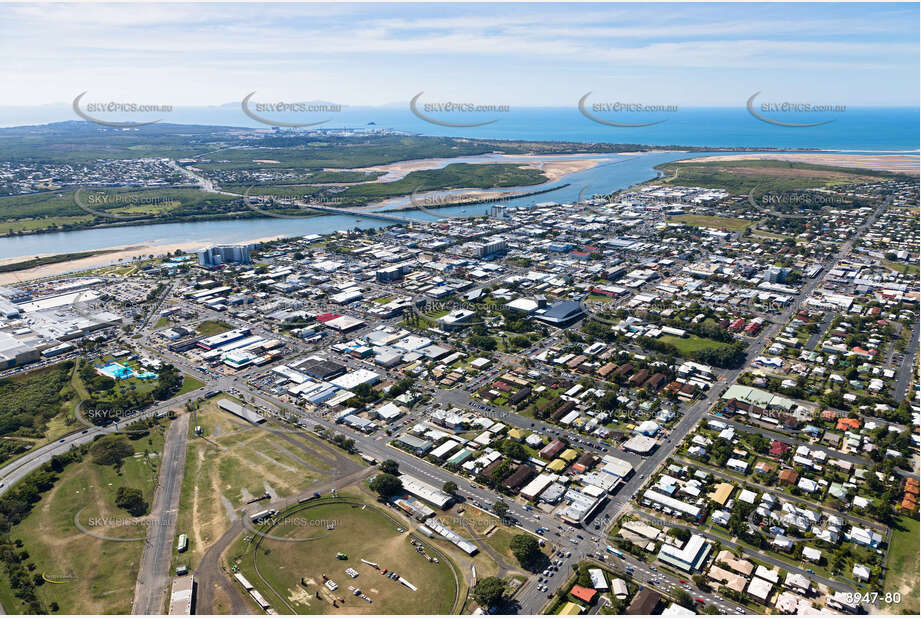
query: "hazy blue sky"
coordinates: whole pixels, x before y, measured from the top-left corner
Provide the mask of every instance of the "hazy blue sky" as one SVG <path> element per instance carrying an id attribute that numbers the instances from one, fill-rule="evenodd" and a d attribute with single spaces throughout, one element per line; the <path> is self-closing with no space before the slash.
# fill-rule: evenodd
<path id="1" fill-rule="evenodd" d="M 737 106 L 758 89 L 766 99 L 850 105 L 919 105 L 919 5 L 913 4 L 427 4 L 328 4 L 0 5 L 0 79 L 4 93 L 0 106 L 68 102 L 81 92 L 89 90 L 93 99 L 119 98 L 142 103 L 197 105 L 237 102 L 250 91 L 258 91 L 260 100 L 325 100 L 350 105 L 404 103 L 419 91 L 426 91 L 425 98 L 486 103 L 571 106 L 584 92 L 594 91 L 592 98 L 657 104 Z"/>

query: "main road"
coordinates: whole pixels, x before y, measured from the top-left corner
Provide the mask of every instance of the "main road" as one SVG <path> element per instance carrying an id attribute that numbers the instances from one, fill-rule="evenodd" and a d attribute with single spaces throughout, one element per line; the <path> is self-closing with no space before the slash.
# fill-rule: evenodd
<path id="1" fill-rule="evenodd" d="M 91 442 L 99 436 L 120 431 L 119 423 L 103 427 L 87 426 L 53 442 L 38 448 L 24 455 L 0 468 L 0 496 L 25 477 L 49 461 L 56 455 L 60 455 L 75 447 Z M 162 413 L 183 405 L 187 402 L 203 395 L 202 387 L 156 404 L 149 408 L 136 414 L 124 417 L 120 422 L 122 428 L 138 420 Z"/>

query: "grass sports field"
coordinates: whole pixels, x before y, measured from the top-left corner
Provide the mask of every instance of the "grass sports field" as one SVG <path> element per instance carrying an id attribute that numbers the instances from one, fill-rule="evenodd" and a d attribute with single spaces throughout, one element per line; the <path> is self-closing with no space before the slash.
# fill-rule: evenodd
<path id="1" fill-rule="evenodd" d="M 253 535 L 241 539 L 230 549 L 232 561 L 278 613 L 339 614 L 450 614 L 454 608 L 457 586 L 453 564 L 421 534 L 397 530 L 405 526 L 376 506 L 360 502 L 324 501 L 307 504 L 280 514 L 267 533 L 284 540 L 256 537 L 258 543 L 254 551 Z M 415 591 L 399 582 L 382 575 L 378 569 L 362 562 L 362 558 L 396 572 L 415 587 Z M 439 560 L 437 564 L 429 561 L 410 541 L 410 536 L 422 542 L 425 551 Z M 324 574 L 339 586 L 333 593 L 324 584 Z M 360 589 L 372 602 L 356 597 L 350 587 Z M 359 573 L 353 579 L 345 571 L 350 567 Z M 336 559 L 339 551 L 349 556 L 344 560 Z"/>
<path id="2" fill-rule="evenodd" d="M 43 575 L 44 583 L 36 588 L 37 594 L 46 607 L 56 601 L 62 614 L 93 614 L 130 613 L 141 554 L 148 526 L 155 524 L 144 517 L 136 518 L 114 504 L 117 488 L 123 486 L 141 489 L 147 504 L 151 503 L 160 462 L 165 421 L 161 425 L 152 429 L 149 435 L 131 441 L 136 454 L 125 459 L 119 473 L 113 466 L 93 463 L 91 455 L 65 468 L 56 483 L 33 508 L 30 514 L 10 531 L 10 538 L 22 540 L 30 562 L 35 564 L 34 574 Z M 17 613 L 23 610 L 5 589 L 1 595 L 7 612 Z M 117 539 L 138 539 L 125 541 L 105 540 L 81 532 L 73 522 L 78 513 L 81 526 L 96 534 Z"/>

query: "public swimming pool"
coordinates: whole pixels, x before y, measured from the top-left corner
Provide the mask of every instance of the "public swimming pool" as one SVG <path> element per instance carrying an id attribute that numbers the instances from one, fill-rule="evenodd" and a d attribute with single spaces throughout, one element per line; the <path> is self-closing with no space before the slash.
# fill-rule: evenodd
<path id="1" fill-rule="evenodd" d="M 110 362 L 105 365 L 95 367 L 102 374 L 117 380 L 127 379 L 132 377 L 136 377 L 143 380 L 158 378 L 157 374 L 149 371 L 138 372 L 129 367 L 116 362 Z"/>

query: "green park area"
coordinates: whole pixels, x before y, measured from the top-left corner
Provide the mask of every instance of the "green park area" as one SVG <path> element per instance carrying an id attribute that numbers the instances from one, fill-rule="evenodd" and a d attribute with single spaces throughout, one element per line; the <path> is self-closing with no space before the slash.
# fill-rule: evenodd
<path id="1" fill-rule="evenodd" d="M 178 220 L 189 217 L 194 218 L 204 214 L 224 214 L 241 210 L 238 197 L 209 193 L 190 188 L 160 188 L 154 189 L 114 189 L 83 191 L 75 196 L 75 190 L 50 191 L 20 195 L 0 197 L 0 236 L 39 231 L 63 231 L 82 228 L 119 219 L 126 221 L 144 222 Z"/>
<path id="2" fill-rule="evenodd" d="M 683 357 L 690 357 L 695 353 L 703 349 L 729 347 L 727 344 L 697 336 L 698 335 L 689 334 L 684 337 L 680 337 L 672 335 L 661 335 L 658 340 L 674 346 Z"/>
<path id="3" fill-rule="evenodd" d="M 900 597 L 899 602 L 882 605 L 882 612 L 893 614 L 919 615 L 919 597 L 921 597 L 921 585 L 918 578 L 919 568 L 919 534 L 921 534 L 921 524 L 917 518 L 902 516 L 897 519 L 894 525 L 887 561 L 885 582 L 879 595 L 899 593 Z"/>
<path id="4" fill-rule="evenodd" d="M 453 614 L 464 599 L 459 598 L 458 573 L 451 559 L 442 551 L 434 547 L 427 537 L 406 529 L 407 525 L 378 506 L 353 498 L 324 498 L 294 507 L 279 514 L 257 534 L 248 534 L 238 540 L 228 552 L 230 564 L 244 575 L 277 612 L 283 614 Z M 395 573 L 407 583 L 381 573 Z M 358 575 L 354 577 L 345 572 L 350 568 Z"/>
<path id="5" fill-rule="evenodd" d="M 724 230 L 729 231 L 742 231 L 750 227 L 754 222 L 747 219 L 713 216 L 689 214 L 671 217 L 670 221 L 682 223 L 693 226 Z"/>
<path id="6" fill-rule="evenodd" d="M 75 450 L 24 480 L 11 493 L 26 491 L 39 498 L 26 509 L 25 516 L 0 538 L 0 550 L 15 560 L 5 560 L 0 572 L 0 600 L 9 613 L 120 614 L 130 613 L 140 558 L 148 528 L 157 524 L 148 517 L 159 468 L 166 420 L 161 419 L 131 433 L 109 434 Z M 3 516 L 8 516 L 6 500 L 9 494 L 2 499 Z M 11 519 L 15 522 L 23 512 L 18 509 Z"/>

